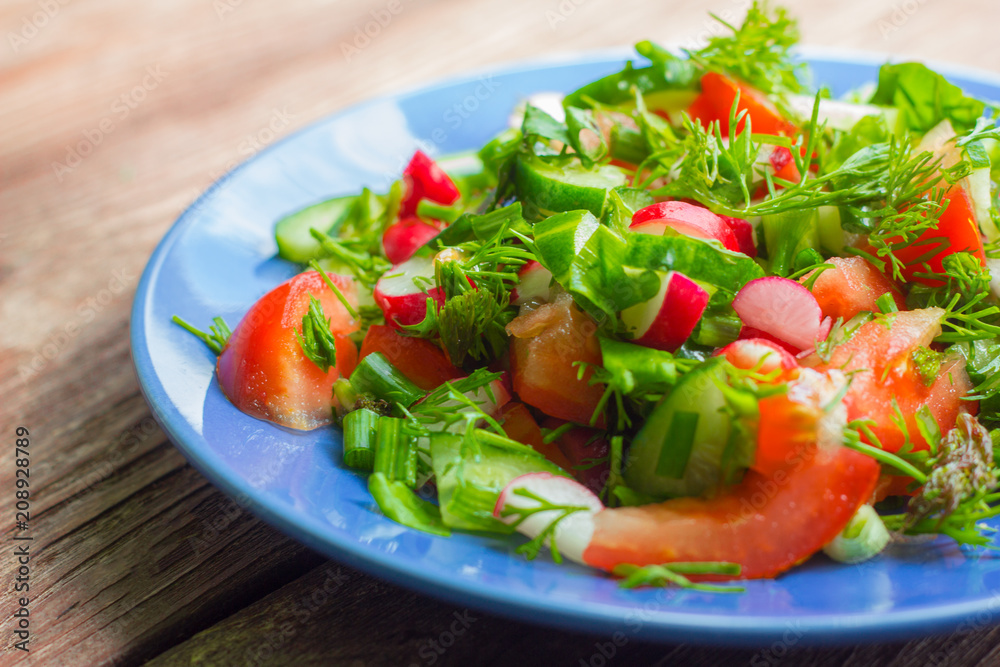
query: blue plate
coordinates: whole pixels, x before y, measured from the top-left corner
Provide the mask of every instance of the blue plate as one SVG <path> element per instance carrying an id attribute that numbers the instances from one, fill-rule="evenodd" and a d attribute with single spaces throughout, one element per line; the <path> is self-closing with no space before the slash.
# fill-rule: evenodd
<path id="1" fill-rule="evenodd" d="M 1000 560 L 988 554 L 965 551 L 942 539 L 894 550 L 858 567 L 838 564 L 819 556 L 775 580 L 748 582 L 744 594 L 711 594 L 674 590 L 624 590 L 603 574 L 573 565 L 556 565 L 544 556 L 531 563 L 513 552 L 520 538 L 497 539 L 460 533 L 444 539 L 404 528 L 382 516 L 366 490 L 366 478 L 342 467 L 340 434 L 331 428 L 309 433 L 292 432 L 243 415 L 226 400 L 213 377 L 214 358 L 200 342 L 169 321 L 174 313 L 202 327 L 218 314 L 234 325 L 256 299 L 296 272 L 296 266 L 276 258 L 272 227 L 281 216 L 328 197 L 353 193 L 365 185 L 380 191 L 396 178 L 416 147 L 441 155 L 478 147 L 504 127 L 511 108 L 528 93 L 547 90 L 566 91 L 621 68 L 625 55 L 617 53 L 508 67 L 365 103 L 333 115 L 268 148 L 220 180 L 179 218 L 155 251 L 140 281 L 131 319 L 132 352 L 141 387 L 159 423 L 184 454 L 207 478 L 269 523 L 329 557 L 419 591 L 482 610 L 571 629 L 665 641 L 781 646 L 883 640 L 992 624 L 1000 607 Z M 807 53 L 818 83 L 828 84 L 836 94 L 875 78 L 880 58 Z M 971 94 L 1000 100 L 1000 77 L 942 67 Z"/>

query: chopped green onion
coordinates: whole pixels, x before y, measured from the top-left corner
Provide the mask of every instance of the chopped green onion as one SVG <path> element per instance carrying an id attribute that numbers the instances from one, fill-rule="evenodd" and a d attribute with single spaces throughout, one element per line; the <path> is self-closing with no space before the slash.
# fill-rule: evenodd
<path id="1" fill-rule="evenodd" d="M 673 416 L 664 441 L 656 467 L 656 475 L 674 479 L 682 479 L 693 449 L 695 436 L 700 416 L 698 412 L 676 411 Z"/>
<path id="2" fill-rule="evenodd" d="M 374 472 L 383 474 L 390 480 L 403 482 L 410 488 L 416 487 L 418 437 L 408 427 L 405 420 L 391 417 L 379 417 L 375 443 Z"/>
<path id="3" fill-rule="evenodd" d="M 201 331 L 178 316 L 174 314 L 172 321 L 202 340 L 216 355 L 220 354 L 228 341 L 231 331 L 225 321 L 220 317 L 213 318 L 213 324 L 210 328 L 210 333 Z"/>
<path id="4" fill-rule="evenodd" d="M 870 559 L 882 551 L 888 544 L 890 540 L 890 534 L 882 520 L 872 506 L 866 504 L 860 507 L 841 533 L 823 548 L 824 553 L 834 560 L 844 563 L 857 563 Z"/>
<path id="5" fill-rule="evenodd" d="M 443 524 L 439 509 L 431 503 L 418 497 L 413 491 L 402 482 L 389 479 L 386 475 L 376 472 L 369 477 L 368 488 L 380 509 L 387 517 L 405 526 L 436 535 L 449 536 L 451 531 Z"/>
<path id="6" fill-rule="evenodd" d="M 876 305 L 882 313 L 886 314 L 899 311 L 891 292 L 887 292 L 876 299 Z"/>
<path id="7" fill-rule="evenodd" d="M 348 413 L 343 419 L 343 461 L 349 467 L 361 470 L 371 471 L 374 466 L 379 417 L 381 416 L 365 407 Z"/>
<path id="8" fill-rule="evenodd" d="M 399 403 L 407 408 L 426 394 L 390 363 L 382 353 L 376 352 L 364 357 L 358 364 L 350 378 L 351 385 L 358 394 L 368 394 L 391 403 Z"/>

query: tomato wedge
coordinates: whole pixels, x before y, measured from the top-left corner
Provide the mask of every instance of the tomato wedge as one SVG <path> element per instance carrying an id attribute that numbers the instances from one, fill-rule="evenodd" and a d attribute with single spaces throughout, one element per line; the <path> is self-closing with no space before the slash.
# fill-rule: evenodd
<path id="1" fill-rule="evenodd" d="M 875 421 L 872 430 L 884 449 L 891 452 L 899 451 L 909 437 L 917 451 L 927 449 L 927 444 L 916 425 L 916 412 L 926 405 L 943 433 L 952 428 L 960 410 L 975 410 L 975 403 L 960 400 L 973 387 L 965 370 L 964 361 L 955 358 L 947 359 L 930 385 L 925 384 L 912 355 L 917 348 L 928 345 L 940 331 L 941 309 L 930 308 L 903 312 L 863 324 L 850 339 L 835 348 L 828 363 L 816 365 L 817 370 L 838 369 L 851 374 L 851 383 L 846 398 L 849 420 L 869 418 Z M 896 406 L 905 423 L 905 432 L 893 421 L 898 419 Z M 818 360 L 814 358 L 803 362 L 808 365 Z"/>
<path id="2" fill-rule="evenodd" d="M 906 266 L 902 273 L 908 281 L 915 281 L 931 286 L 941 286 L 942 281 L 916 275 L 927 271 L 923 266 L 925 262 L 934 273 L 943 273 L 943 259 L 954 252 L 966 251 L 972 254 L 985 266 L 985 253 L 970 196 L 960 184 L 956 183 L 947 190 L 942 199 L 946 207 L 939 218 L 937 227 L 925 230 L 914 242 L 893 252 Z"/>
<path id="3" fill-rule="evenodd" d="M 498 419 L 509 437 L 519 442 L 529 445 L 548 459 L 568 472 L 572 472 L 572 464 L 555 442 L 545 443 L 541 429 L 527 407 L 522 403 L 515 401 L 510 401 L 502 410 Z"/>
<path id="4" fill-rule="evenodd" d="M 587 564 L 610 571 L 618 564 L 650 565 L 674 562 L 719 561 L 738 563 L 741 567 L 740 577 L 750 579 L 772 577 L 806 559 L 838 535 L 860 506 L 870 499 L 879 475 L 879 465 L 870 457 L 840 446 L 829 448 L 812 445 L 799 452 L 786 466 L 769 475 L 750 470 L 739 485 L 712 499 L 677 498 L 662 503 L 600 511 L 594 516 L 594 534 L 582 557 Z"/>
<path id="5" fill-rule="evenodd" d="M 511 335 L 511 363 L 513 388 L 522 401 L 551 416 L 579 423 L 588 423 L 604 392 L 604 385 L 588 385 L 589 372 L 579 379 L 575 362 L 584 362 L 595 365 L 601 364 L 600 346 L 596 335 L 597 327 L 588 315 L 576 307 L 568 293 L 556 300 L 520 315 L 508 324 L 507 330 Z"/>
<path id="6" fill-rule="evenodd" d="M 428 340 L 399 334 L 395 328 L 384 325 L 371 325 L 362 342 L 359 360 L 375 352 L 381 352 L 390 363 L 421 389 L 429 391 L 452 379 L 462 377 L 466 374 L 451 363 L 444 352 Z"/>
<path id="7" fill-rule="evenodd" d="M 875 300 L 887 293 L 891 294 L 899 310 L 905 310 L 905 301 L 896 286 L 873 265 L 862 257 L 833 257 L 825 261 L 833 264 L 834 268 L 825 269 L 815 278 L 811 291 L 819 304 L 824 316 L 834 319 L 841 318 L 846 322 L 862 311 L 879 312 Z M 804 283 L 814 276 L 810 273 L 799 281 Z"/>
<path id="8" fill-rule="evenodd" d="M 595 494 L 600 494 L 607 482 L 610 473 L 609 456 L 609 444 L 601 431 L 585 427 L 575 427 L 563 434 L 556 443 L 569 464 L 563 468 Z M 565 424 L 563 420 L 551 418 L 543 423 L 546 428 L 554 430 Z"/>
<path id="9" fill-rule="evenodd" d="M 794 136 L 798 131 L 795 125 L 783 117 L 766 95 L 749 85 L 716 72 L 708 72 L 701 77 L 701 93 L 688 110 L 689 115 L 706 126 L 712 121 L 719 121 L 722 136 L 728 136 L 730 112 L 738 93 L 739 99 L 738 111 L 745 111 L 751 120 L 752 130 L 755 134 L 764 134 Z M 736 131 L 741 132 L 745 123 L 745 119 L 739 123 Z M 790 171 L 782 174 L 782 178 L 792 175 Z M 790 162 L 794 168 L 794 160 Z"/>
<path id="10" fill-rule="evenodd" d="M 316 271 L 308 271 L 294 277 L 278 286 L 255 303 L 233 331 L 217 362 L 217 375 L 223 392 L 236 407 L 249 415 L 295 429 L 308 430 L 332 423 L 335 400 L 332 396 L 332 386 L 335 380 L 352 372 L 357 362 L 357 348 L 348 335 L 360 327 Z M 315 296 L 322 304 L 336 342 L 336 366 L 324 372 L 304 354 L 296 338 L 302 332 L 302 319 L 309 309 L 310 296 Z M 330 278 L 351 304 L 357 308 L 357 300 L 353 278 L 330 274 Z"/>

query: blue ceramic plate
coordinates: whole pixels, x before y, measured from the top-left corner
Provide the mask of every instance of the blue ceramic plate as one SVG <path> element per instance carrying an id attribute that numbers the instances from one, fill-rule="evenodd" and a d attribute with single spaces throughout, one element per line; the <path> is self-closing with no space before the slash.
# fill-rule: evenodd
<path id="1" fill-rule="evenodd" d="M 544 557 L 530 563 L 513 552 L 521 538 L 500 539 L 460 534 L 442 538 L 410 530 L 382 517 L 366 489 L 366 478 L 342 467 L 340 433 L 331 428 L 309 433 L 292 432 L 243 415 L 226 400 L 213 377 L 214 358 L 201 342 L 169 322 L 173 314 L 204 327 L 218 314 L 234 325 L 256 299 L 296 272 L 295 266 L 277 258 L 271 228 L 282 215 L 328 197 L 354 193 L 365 185 L 381 191 L 397 176 L 416 146 L 440 155 L 476 148 L 504 127 L 511 108 L 528 93 L 550 90 L 567 91 L 620 68 L 627 54 L 617 53 L 506 67 L 362 104 L 318 122 L 263 151 L 219 181 L 181 216 L 154 252 L 140 283 L 132 315 L 131 344 L 141 387 L 158 421 L 183 453 L 206 477 L 272 525 L 331 558 L 425 593 L 479 609 L 566 628 L 664 641 L 765 645 L 811 644 L 884 640 L 991 624 L 1000 606 L 1000 559 L 961 550 L 944 539 L 894 550 L 858 567 L 837 564 L 819 556 L 775 580 L 748 582 L 744 594 L 710 594 L 672 590 L 624 590 L 604 575 L 575 565 L 557 565 Z M 819 83 L 829 84 L 836 94 L 874 78 L 882 58 L 806 53 Z M 977 96 L 1000 100 L 1000 77 L 943 67 L 958 83 Z"/>

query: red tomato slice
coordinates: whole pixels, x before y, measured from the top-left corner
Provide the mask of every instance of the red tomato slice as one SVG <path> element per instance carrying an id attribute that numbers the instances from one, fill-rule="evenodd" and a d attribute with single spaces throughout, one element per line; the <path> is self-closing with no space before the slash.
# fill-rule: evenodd
<path id="1" fill-rule="evenodd" d="M 529 445 L 549 460 L 568 472 L 573 473 L 572 464 L 556 443 L 545 443 L 541 429 L 529 410 L 523 403 L 513 401 L 504 406 L 499 419 L 505 431 L 509 437 L 521 443 Z"/>
<path id="2" fill-rule="evenodd" d="M 514 390 L 522 401 L 541 410 L 548 415 L 580 423 L 588 423 L 604 392 L 603 385 L 588 385 L 589 372 L 578 380 L 578 368 L 572 364 L 579 361 L 597 365 L 601 363 L 601 354 L 596 334 L 597 328 L 592 319 L 574 305 L 571 297 L 565 295 L 556 301 L 520 315 L 508 324 L 507 330 L 511 335 L 511 365 Z"/>
<path id="3" fill-rule="evenodd" d="M 598 430 L 585 427 L 576 427 L 563 434 L 556 443 L 570 464 L 564 469 L 595 494 L 600 494 L 608 479 L 610 468 L 608 457 L 609 451 L 609 443 Z M 549 429 L 555 429 L 565 424 L 564 420 L 552 418 L 545 421 L 544 426 Z"/>
<path id="4" fill-rule="evenodd" d="M 359 360 L 374 352 L 381 352 L 390 363 L 421 389 L 429 391 L 452 379 L 462 377 L 466 374 L 451 363 L 444 352 L 428 340 L 399 334 L 394 328 L 383 325 L 372 325 L 368 330 L 362 343 Z"/>
<path id="5" fill-rule="evenodd" d="M 247 414 L 295 429 L 308 430 L 332 423 L 335 400 L 332 396 L 332 386 L 335 380 L 352 372 L 357 362 L 357 348 L 347 335 L 359 328 L 359 323 L 351 318 L 344 306 L 314 270 L 298 275 L 278 286 L 255 303 L 236 327 L 217 361 L 217 373 L 222 391 L 235 406 Z M 296 339 L 296 333 L 301 334 L 303 317 L 308 311 L 310 294 L 322 303 L 336 341 L 337 364 L 325 373 L 306 357 Z M 357 306 L 355 286 L 352 278 L 331 274 L 330 278 L 353 306 Z"/>
<path id="6" fill-rule="evenodd" d="M 583 555 L 585 563 L 610 571 L 621 562 L 642 565 L 697 561 L 721 561 L 741 564 L 741 579 L 772 577 L 806 559 L 838 535 L 860 506 L 870 499 L 879 475 L 879 465 L 869 457 L 844 447 L 823 448 L 811 444 L 771 476 L 750 470 L 739 485 L 712 499 L 681 498 L 644 506 L 617 508 L 596 513 L 593 537 Z"/>
<path id="7" fill-rule="evenodd" d="M 715 72 L 709 72 L 701 77 L 701 93 L 688 110 L 689 115 L 707 126 L 712 121 L 719 121 L 722 136 L 728 136 L 730 112 L 738 92 L 739 94 L 738 112 L 745 110 L 751 119 L 752 131 L 756 134 L 765 134 L 794 136 L 798 131 L 795 125 L 784 118 L 765 94 L 746 84 Z M 737 132 L 742 131 L 746 119 L 737 126 Z"/>
<path id="8" fill-rule="evenodd" d="M 825 262 L 834 264 L 834 268 L 823 270 L 813 284 L 811 290 L 822 310 L 824 316 L 834 319 L 841 318 L 846 322 L 862 311 L 877 312 L 876 300 L 884 294 L 891 293 L 899 311 L 905 309 L 905 301 L 896 286 L 873 265 L 862 257 L 832 257 Z M 810 273 L 799 281 L 804 283 L 814 274 Z"/>
<path id="9" fill-rule="evenodd" d="M 918 239 L 908 246 L 893 251 L 894 255 L 907 265 L 903 272 L 907 281 L 915 281 L 931 286 L 940 286 L 942 281 L 920 277 L 915 275 L 926 271 L 922 264 L 926 262 L 934 273 L 943 272 L 943 259 L 954 252 L 964 251 L 973 253 L 985 267 L 985 252 L 970 197 L 960 184 L 956 183 L 948 189 L 942 199 L 942 204 L 948 204 L 940 217 L 936 228 L 926 230 Z"/>
<path id="10" fill-rule="evenodd" d="M 867 322 L 848 340 L 835 348 L 828 363 L 818 365 L 816 370 L 837 369 L 853 374 L 846 398 L 849 420 L 868 418 L 875 420 L 872 430 L 885 450 L 892 452 L 900 450 L 908 436 L 917 451 L 928 448 L 916 425 L 916 413 L 923 405 L 928 408 L 943 433 L 952 428 L 960 409 L 975 410 L 975 403 L 960 400 L 972 387 L 962 360 L 952 359 L 943 365 L 935 381 L 929 387 L 924 383 L 912 357 L 912 352 L 919 347 L 928 345 L 940 331 L 941 309 L 923 309 L 897 313 L 887 318 Z M 906 427 L 906 434 L 892 421 L 896 418 L 895 402 L 903 416 Z"/>

